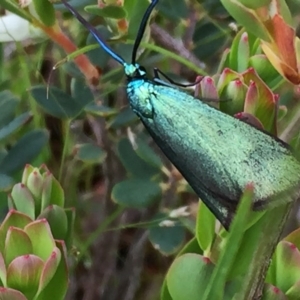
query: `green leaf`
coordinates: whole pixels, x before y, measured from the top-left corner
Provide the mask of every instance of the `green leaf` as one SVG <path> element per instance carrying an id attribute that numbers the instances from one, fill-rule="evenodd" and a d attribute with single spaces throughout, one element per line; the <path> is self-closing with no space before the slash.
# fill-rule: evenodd
<path id="1" fill-rule="evenodd" d="M 85 80 L 83 80 L 76 78 L 72 78 L 71 85 L 71 94 L 78 104 L 80 104 L 82 108 L 87 106 L 89 104 L 93 104 L 95 105 L 94 101 L 94 97 L 88 85 L 87 85 Z"/>
<path id="2" fill-rule="evenodd" d="M 242 34 L 246 31 L 243 29 L 236 34 L 233 40 L 230 48 L 229 57 L 229 63 L 228 67 L 233 70 L 236 71 L 238 71 L 239 67 L 238 66 L 239 50 L 239 46 L 241 41 L 241 38 Z M 242 71 L 244 71 L 243 69 Z M 247 64 L 247 61 L 246 62 Z"/>
<path id="3" fill-rule="evenodd" d="M 108 128 L 117 129 L 121 127 L 126 127 L 134 123 L 138 118 L 136 114 L 134 113 L 130 107 L 126 107 L 128 108 L 122 110 L 121 112 L 117 114 L 115 118 L 112 119 L 107 125 Z"/>
<path id="4" fill-rule="evenodd" d="M 8 266 L 16 257 L 31 253 L 32 253 L 32 245 L 30 240 L 28 236 L 25 232 L 24 230 L 11 226 L 8 230 L 7 235 L 5 241 L 5 245 L 4 254 L 5 264 Z"/>
<path id="5" fill-rule="evenodd" d="M 243 73 L 244 82 L 249 86 L 249 90 L 252 87 L 257 89 L 258 96 L 257 101 L 252 100 L 252 104 L 254 112 L 248 111 L 248 107 L 252 108 L 250 104 L 247 100 L 247 95 L 245 101 L 245 106 L 244 111 L 252 113 L 256 117 L 260 120 L 264 127 L 266 131 L 270 132 L 276 136 L 277 132 L 276 131 L 276 110 L 277 112 L 275 97 L 273 93 L 269 87 L 261 80 L 254 69 L 249 69 Z"/>
<path id="6" fill-rule="evenodd" d="M 126 10 L 127 14 L 127 20 L 130 20 L 128 30 L 128 38 L 131 39 L 135 39 L 143 16 L 149 4 L 150 3 L 146 0 L 125 0 L 124 5 L 124 9 Z"/>
<path id="7" fill-rule="evenodd" d="M 106 67 L 108 62 L 110 58 L 109 54 L 101 47 L 100 46 L 86 53 L 86 54 L 92 63 L 93 64 L 100 67 L 102 70 Z M 108 28 L 102 25 L 99 25 L 95 27 L 98 32 L 102 38 L 102 39 L 106 41 L 110 39 L 113 35 L 111 31 L 108 30 Z M 86 42 L 87 46 L 91 45 L 95 45 L 95 40 L 94 36 L 90 33 L 89 32 Z M 104 74 L 105 78 L 106 74 Z"/>
<path id="8" fill-rule="evenodd" d="M 173 21 L 179 21 L 177 20 L 188 18 L 188 14 L 189 12 L 187 4 L 184 0 L 177 0 L 176 2 L 176 6 L 173 0 L 164 0 L 159 3 L 159 11 L 164 15 L 171 19 Z"/>
<path id="9" fill-rule="evenodd" d="M 291 299 L 292 300 L 297 300 L 299 298 L 300 290 L 300 281 L 298 280 L 293 286 L 289 288 L 289 290 L 285 293 L 284 297 L 285 295 L 287 296 L 289 300 Z M 287 298 L 283 299 L 285 300 Z M 265 300 L 264 298 L 263 300 Z"/>
<path id="10" fill-rule="evenodd" d="M 180 222 L 176 221 L 170 221 L 174 224 L 169 224 L 163 221 L 157 224 L 157 226 L 154 226 L 149 229 L 149 239 L 155 249 L 159 251 L 165 255 L 170 255 L 177 252 L 183 244 L 185 237 L 185 229 Z M 163 219 L 167 219 L 168 215 L 163 213 L 159 213 L 154 217 L 153 221 L 157 221 Z"/>
<path id="11" fill-rule="evenodd" d="M 74 230 L 75 218 L 75 208 L 69 208 L 65 209 L 65 214 L 66 212 L 68 226 L 67 230 L 67 234 L 64 240 L 66 245 L 67 249 L 70 249 L 72 245 L 73 234 Z"/>
<path id="12" fill-rule="evenodd" d="M 78 159 L 84 162 L 89 163 L 97 163 L 97 164 L 101 163 L 105 160 L 106 156 L 106 152 L 98 146 L 94 144 L 87 143 L 87 144 L 76 145 L 75 152 L 77 160 Z"/>
<path id="13" fill-rule="evenodd" d="M 60 252 L 59 248 L 55 247 L 52 253 L 48 259 L 45 263 L 41 274 L 37 295 L 39 295 L 45 288 L 55 275 L 56 272 L 60 262 L 62 258 L 61 252 Z"/>
<path id="14" fill-rule="evenodd" d="M 160 299 L 163 300 L 173 300 L 168 290 L 166 279 L 165 279 L 162 286 L 160 295 Z"/>
<path id="15" fill-rule="evenodd" d="M 248 185 L 246 188 L 242 198 L 239 203 L 238 209 L 234 219 L 232 223 L 227 237 L 225 246 L 222 250 L 216 267 L 212 275 L 210 280 L 207 285 L 202 300 L 216 299 L 223 299 L 224 294 L 224 290 L 226 282 L 232 268 L 234 269 L 234 265 L 238 251 L 248 224 L 249 220 L 249 214 L 250 214 L 253 196 L 253 186 Z"/>
<path id="16" fill-rule="evenodd" d="M 10 210 L 1 224 L 0 230 L 6 234 L 7 230 L 12 226 L 23 229 L 25 226 L 32 222 L 32 219 L 26 215 L 22 213 L 15 210 Z M 2 241 L 0 238 L 0 242 Z M 1 251 L 0 252 L 3 250 L 1 249 L 0 248 Z"/>
<path id="17" fill-rule="evenodd" d="M 33 248 L 33 252 L 32 253 L 36 255 L 45 261 L 51 254 L 55 246 L 55 243 L 53 237 L 51 233 L 50 227 L 48 223 L 45 219 L 41 220 L 38 220 L 31 223 L 25 226 L 24 230 L 28 235 L 32 243 Z"/>
<path id="18" fill-rule="evenodd" d="M 1 110 L 0 119 L 0 128 L 1 128 L 11 121 L 15 113 L 16 108 L 19 102 L 19 101 L 10 91 L 6 90 L 0 92 L 0 112 Z"/>
<path id="19" fill-rule="evenodd" d="M 85 112 L 98 116 L 105 117 L 105 118 L 108 117 L 115 115 L 118 113 L 118 110 L 114 108 L 112 108 L 108 106 L 102 105 L 96 103 L 93 103 L 89 104 L 84 108 Z"/>
<path id="20" fill-rule="evenodd" d="M 133 177 L 142 178 L 151 178 L 159 173 L 159 171 L 154 167 L 148 164 L 137 155 L 128 139 L 125 139 L 125 138 L 120 140 L 117 146 L 117 153 L 123 165 L 129 174 L 135 176 Z"/>
<path id="21" fill-rule="evenodd" d="M 135 150 L 138 156 L 144 160 L 146 162 L 152 166 L 158 168 L 160 171 L 163 167 L 163 163 L 161 159 L 154 151 L 143 139 L 139 138 L 136 141 L 136 148 Z"/>
<path id="22" fill-rule="evenodd" d="M 14 183 L 14 179 L 11 177 L 5 174 L 0 173 L 0 191 L 7 192 L 11 189 Z"/>
<path id="23" fill-rule="evenodd" d="M 24 214 L 14 210 L 10 210 L 2 223 L 0 229 L 0 253 L 3 253 L 4 249 L 4 244 L 6 236 L 8 230 L 11 226 L 23 229 L 23 228 L 33 220 L 28 217 L 28 216 Z"/>
<path id="24" fill-rule="evenodd" d="M 68 222 L 66 214 L 63 208 L 59 206 L 55 205 L 49 205 L 38 217 L 38 219 L 42 219 L 45 218 L 48 222 L 50 226 L 52 234 L 54 238 L 55 239 L 64 240 L 67 234 L 68 226 Z"/>
<path id="25" fill-rule="evenodd" d="M 20 169 L 24 167 L 24 165 L 31 162 L 41 151 L 48 141 L 49 135 L 46 130 L 32 130 L 24 135 L 10 150 L 3 161 L 0 164 L 0 171 L 9 175 Z"/>
<path id="26" fill-rule="evenodd" d="M 42 23 L 47 26 L 50 27 L 54 25 L 56 20 L 55 15 L 55 11 L 52 3 L 48 0 L 33 0 L 34 7 L 37 14 Z"/>
<path id="27" fill-rule="evenodd" d="M 68 269 L 66 261 L 67 257 L 67 255 L 65 245 L 62 241 L 56 241 L 56 247 L 60 250 L 61 256 L 61 258 L 57 267 L 56 271 L 54 275 L 50 281 L 35 300 L 61 300 L 65 299 L 65 297 L 68 287 L 69 280 L 68 279 Z M 54 259 L 54 257 L 51 258 Z"/>
<path id="28" fill-rule="evenodd" d="M 249 64 L 249 66 L 253 67 L 256 71 L 261 79 L 272 89 L 272 87 L 276 86 L 279 81 L 282 80 L 282 77 L 272 65 L 268 59 L 264 54 L 258 54 L 250 57 Z"/>
<path id="29" fill-rule="evenodd" d="M 35 204 L 34 199 L 32 194 L 29 190 L 24 184 L 20 183 L 19 183 L 15 185 L 14 186 L 11 193 L 11 197 L 14 208 L 19 211 L 27 215 L 32 219 L 35 219 Z"/>
<path id="30" fill-rule="evenodd" d="M 272 1 L 270 0 L 239 0 L 242 4 L 249 8 L 253 9 L 257 9 L 263 6 L 267 6 Z"/>
<path id="31" fill-rule="evenodd" d="M 97 5 L 89 5 L 85 7 L 85 11 L 89 13 L 93 14 L 106 18 L 117 19 L 121 19 L 126 17 L 126 12 L 123 7 L 119 6 L 115 6 L 111 5 L 101 8 Z"/>
<path id="32" fill-rule="evenodd" d="M 262 22 L 254 11 L 246 7 L 239 2 L 235 0 L 221 0 L 221 2 L 226 9 L 232 17 L 236 19 L 238 23 L 242 24 L 246 29 L 248 31 L 249 31 L 256 36 L 270 43 L 272 39 Z"/>
<path id="33" fill-rule="evenodd" d="M 148 180 L 144 179 L 131 179 L 120 182 L 113 187 L 112 192 L 112 199 L 117 203 L 124 206 L 138 208 L 148 207 L 156 201 L 161 197 L 161 189 L 158 183 Z"/>
<path id="34" fill-rule="evenodd" d="M 49 97 L 47 97 L 47 88 L 44 86 L 36 86 L 31 89 L 32 95 L 37 102 L 43 109 L 47 113 L 55 117 L 63 119 L 72 119 L 79 115 L 83 108 L 85 106 L 78 102 L 62 90 L 55 87 L 51 87 L 49 91 Z"/>
<path id="35" fill-rule="evenodd" d="M 50 173 L 46 173 L 44 179 L 44 186 L 42 194 L 42 203 L 41 210 L 45 209 L 48 205 L 57 205 L 61 207 L 64 207 L 65 198 L 64 197 L 64 191 L 61 186 L 60 184 L 54 176 Z"/>
<path id="36" fill-rule="evenodd" d="M 281 241 L 278 245 L 272 259 L 270 267 L 268 273 L 266 281 L 272 284 L 280 289 L 281 291 L 286 292 L 298 281 L 300 280 L 300 252 L 295 245 L 289 242 L 285 241 Z"/>
<path id="37" fill-rule="evenodd" d="M 185 254 L 175 259 L 175 260 L 172 264 L 167 274 L 167 282 L 168 290 L 173 300 L 197 300 L 202 299 L 203 293 L 211 276 L 214 266 L 209 259 L 197 254 Z M 210 298 L 213 299 L 218 299 L 216 298 Z"/>
<path id="38" fill-rule="evenodd" d="M 204 60 L 211 57 L 213 53 L 218 53 L 220 48 L 223 46 L 227 39 L 226 33 L 213 23 L 203 20 L 202 22 L 198 22 L 193 36 L 193 39 L 195 47 L 193 51 L 199 60 Z"/>
<path id="39" fill-rule="evenodd" d="M 286 299 L 293 300 L 291 299 L 295 300 L 298 298 L 299 294 L 299 291 L 297 294 L 297 298 L 291 298 L 286 295 L 277 287 L 270 284 L 266 284 L 264 285 L 263 294 L 261 300 L 288 300 Z"/>
<path id="40" fill-rule="evenodd" d="M 289 235 L 284 238 L 284 242 L 285 241 L 292 243 L 299 249 L 300 249 L 300 228 L 297 228 L 297 229 L 290 233 L 289 234 Z"/>
<path id="41" fill-rule="evenodd" d="M 215 238 L 215 231 L 216 219 L 215 217 L 203 202 L 200 202 L 199 205 L 197 217 L 196 232 L 197 241 L 198 241 L 200 247 L 204 252 L 209 250 Z"/>
<path id="42" fill-rule="evenodd" d="M 14 288 L 20 291 L 29 299 L 33 299 L 38 289 L 39 280 L 40 276 L 44 263 L 42 259 L 34 255 L 29 254 L 18 257 L 12 261 L 7 270 L 7 283 L 9 287 Z"/>
<path id="43" fill-rule="evenodd" d="M 11 122 L 0 129 L 0 142 L 9 136 L 14 133 L 30 120 L 32 117 L 31 113 L 27 112 L 17 117 L 12 121 Z"/>

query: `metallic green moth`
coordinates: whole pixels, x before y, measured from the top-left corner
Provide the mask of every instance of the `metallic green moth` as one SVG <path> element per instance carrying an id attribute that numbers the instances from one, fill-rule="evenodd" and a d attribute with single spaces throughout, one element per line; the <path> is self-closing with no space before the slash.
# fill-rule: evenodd
<path id="1" fill-rule="evenodd" d="M 154 140 L 168 158 L 178 169 L 197 194 L 209 208 L 226 229 L 228 229 L 246 185 L 252 183 L 254 187 L 253 209 L 258 210 L 292 201 L 298 197 L 300 182 L 300 163 L 293 155 L 288 145 L 279 139 L 268 134 L 244 122 L 225 114 L 180 90 L 175 86 L 160 79 L 157 70 L 153 79 L 148 79 L 144 68 L 136 63 L 136 54 L 145 30 L 148 19 L 158 0 L 152 0 L 143 17 L 133 49 L 132 60 L 130 64 L 112 50 L 101 37 L 95 28 L 82 18 L 80 14 L 64 0 L 61 0 L 73 14 L 91 33 L 106 52 L 123 66 L 128 81 L 127 86 L 127 93 L 130 104 L 133 110 L 139 117 Z"/>

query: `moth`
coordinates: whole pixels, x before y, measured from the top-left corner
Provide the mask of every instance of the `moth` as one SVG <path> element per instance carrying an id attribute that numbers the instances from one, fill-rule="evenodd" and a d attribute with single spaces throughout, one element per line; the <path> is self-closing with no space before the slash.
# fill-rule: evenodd
<path id="1" fill-rule="evenodd" d="M 88 23 L 77 11 L 64 0 L 61 0 L 70 11 L 90 32 L 101 46 L 111 57 L 122 65 L 127 78 L 127 96 L 133 110 L 138 116 L 151 136 L 170 161 L 174 164 L 197 194 L 226 229 L 228 229 L 246 185 L 252 183 L 254 187 L 253 210 L 260 210 L 273 206 L 280 205 L 293 200 L 298 196 L 300 177 L 300 163 L 293 155 L 288 145 L 279 139 L 269 134 L 216 109 L 186 93 L 170 82 L 163 81 L 158 74 L 162 74 L 168 79 L 161 71 L 155 69 L 153 78 L 148 77 L 144 68 L 136 62 L 137 52 L 151 13 L 159 0 L 152 0 L 143 17 L 133 48 L 131 63 L 125 62 L 102 38 L 95 28 Z M 286 198 L 287 194 L 292 196 Z"/>

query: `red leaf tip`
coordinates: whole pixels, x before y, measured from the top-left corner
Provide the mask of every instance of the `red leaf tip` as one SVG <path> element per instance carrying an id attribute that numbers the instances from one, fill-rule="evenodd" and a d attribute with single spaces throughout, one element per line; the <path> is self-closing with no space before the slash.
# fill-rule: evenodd
<path id="1" fill-rule="evenodd" d="M 236 86 L 241 86 L 242 85 L 242 81 L 238 79 L 236 80 L 235 81 Z"/>
<path id="2" fill-rule="evenodd" d="M 212 262 L 211 261 L 208 257 L 203 257 L 203 259 L 204 263 L 208 264 Z"/>
<path id="3" fill-rule="evenodd" d="M 248 42 L 248 35 L 245 31 L 245 33 L 243 33 L 242 37 L 242 41 L 247 42 Z"/>
<path id="4" fill-rule="evenodd" d="M 272 289 L 274 293 L 275 294 L 279 294 L 280 293 L 280 289 L 277 287 L 273 286 Z"/>
<path id="5" fill-rule="evenodd" d="M 211 84 L 213 83 L 213 81 L 211 77 L 206 77 L 206 83 Z"/>

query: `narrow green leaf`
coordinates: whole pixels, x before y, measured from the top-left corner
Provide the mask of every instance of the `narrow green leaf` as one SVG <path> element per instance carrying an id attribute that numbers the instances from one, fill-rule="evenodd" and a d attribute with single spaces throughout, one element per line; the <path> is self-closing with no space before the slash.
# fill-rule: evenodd
<path id="1" fill-rule="evenodd" d="M 203 202 L 200 202 L 199 205 L 197 217 L 196 232 L 197 241 L 198 241 L 200 247 L 204 252 L 209 250 L 213 242 L 215 235 L 215 231 L 216 219 L 215 217 Z"/>
<path id="2" fill-rule="evenodd" d="M 8 124 L 0 129 L 0 142 L 9 136 L 14 133 L 30 120 L 32 118 L 32 114 L 28 112 L 26 112 L 17 117 Z"/>
<path id="3" fill-rule="evenodd" d="M 41 20 L 43 24 L 49 27 L 54 25 L 55 23 L 56 18 L 55 17 L 55 11 L 52 3 L 48 0 L 33 0 L 34 7 L 38 16 L 39 16 L 40 22 Z"/>
<path id="4" fill-rule="evenodd" d="M 1 110 L 0 119 L 0 128 L 1 128 L 11 121 L 14 116 L 16 108 L 19 102 L 19 101 L 10 91 L 6 90 L 0 92 L 0 112 Z"/>
<path id="5" fill-rule="evenodd" d="M 0 0 L 0 4 L 2 8 L 11 12 L 31 22 L 31 20 L 30 15 L 25 12 L 25 10 L 21 9 L 17 2 L 4 0 Z"/>
<path id="6" fill-rule="evenodd" d="M 221 253 L 216 267 L 212 275 L 211 279 L 206 287 L 205 292 L 202 299 L 205 300 L 213 299 L 218 300 L 222 300 L 224 295 L 225 286 L 227 279 L 227 277 L 235 261 L 236 255 L 238 251 L 243 238 L 244 233 L 247 229 L 249 212 L 251 211 L 252 200 L 253 194 L 253 186 L 248 186 L 245 191 L 240 202 L 237 212 L 234 218 L 229 231 L 228 235 L 226 239 L 226 244 Z"/>

